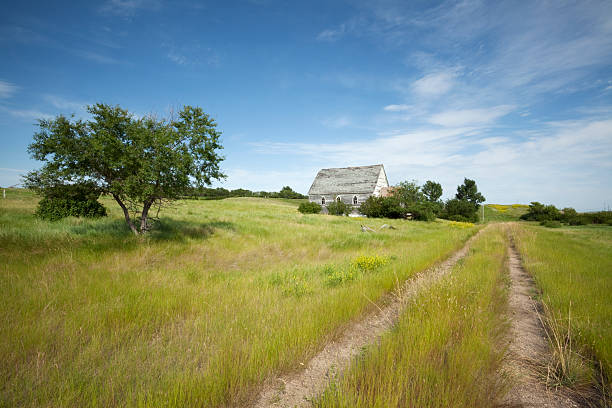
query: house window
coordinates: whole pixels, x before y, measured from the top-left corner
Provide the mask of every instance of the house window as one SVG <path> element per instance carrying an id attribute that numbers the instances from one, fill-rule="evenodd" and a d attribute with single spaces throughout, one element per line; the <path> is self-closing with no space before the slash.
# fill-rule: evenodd
<path id="1" fill-rule="evenodd" d="M 337 196 L 336 199 L 337 202 L 341 202 L 341 197 L 339 196 Z"/>
<path id="2" fill-rule="evenodd" d="M 325 197 L 322 197 L 321 200 L 321 204 L 324 205 L 325 205 Z"/>
<path id="3" fill-rule="evenodd" d="M 356 195 L 353 197 L 353 205 L 357 205 L 358 203 L 358 199 Z"/>

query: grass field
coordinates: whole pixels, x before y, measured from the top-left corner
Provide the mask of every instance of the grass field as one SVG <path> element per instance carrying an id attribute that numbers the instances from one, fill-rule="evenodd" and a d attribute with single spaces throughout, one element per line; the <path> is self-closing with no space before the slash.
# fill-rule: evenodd
<path id="1" fill-rule="evenodd" d="M 507 273 L 505 269 L 506 237 L 501 228 L 497 226 L 484 231 L 474 244 L 464 262 L 458 263 L 450 274 L 437 284 L 420 294 L 401 316 L 396 328 L 385 336 L 379 344 L 371 346 L 340 379 L 333 383 L 315 405 L 321 407 L 491 407 L 505 390 L 502 378 L 496 374 L 504 353 L 503 336 L 507 327 L 504 314 L 507 300 Z"/>
<path id="2" fill-rule="evenodd" d="M 567 371 L 560 379 L 568 385 L 578 387 L 593 382 L 606 382 L 608 397 L 612 394 L 612 291 L 612 226 L 599 226 L 565 227 L 553 230 L 537 226 L 521 224 L 513 226 L 513 234 L 527 270 L 533 275 L 540 290 L 542 299 L 549 307 L 548 314 L 562 335 L 560 343 L 569 361 Z M 596 364 L 591 364 L 590 369 L 586 369 L 573 357 L 578 357 L 575 353 L 601 363 L 606 379 L 602 379 Z M 570 336 L 565 336 L 569 329 Z"/>
<path id="3" fill-rule="evenodd" d="M 98 220 L 66 219 L 52 224 L 32 217 L 37 198 L 25 190 L 10 190 L 0 206 L 0 406 L 211 406 L 240 405 L 251 399 L 265 378 L 297 368 L 351 321 L 368 310 L 399 283 L 458 249 L 477 228 L 447 222 L 425 223 L 393 220 L 397 229 L 361 234 L 359 226 L 364 220 L 297 213 L 295 203 L 268 199 L 240 199 L 184 201 L 164 212 L 158 227 L 146 238 L 133 237 L 122 220 L 120 210 L 110 200 L 102 200 L 110 210 L 110 217 Z M 390 220 L 367 220 L 367 225 L 376 228 Z"/>

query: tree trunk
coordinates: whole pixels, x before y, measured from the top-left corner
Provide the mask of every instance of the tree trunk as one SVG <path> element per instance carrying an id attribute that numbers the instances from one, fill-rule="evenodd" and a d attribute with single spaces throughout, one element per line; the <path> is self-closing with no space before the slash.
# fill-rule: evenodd
<path id="1" fill-rule="evenodd" d="M 140 232 L 142 233 L 146 232 L 147 228 L 148 212 L 154 201 L 149 201 L 151 202 L 145 202 L 143 206 L 142 214 L 141 215 L 141 219 Z"/>
<path id="2" fill-rule="evenodd" d="M 126 222 L 133 233 L 137 235 L 139 234 L 139 232 L 132 221 L 130 217 L 129 212 L 127 208 L 117 195 L 113 194 L 113 197 L 123 210 Z"/>

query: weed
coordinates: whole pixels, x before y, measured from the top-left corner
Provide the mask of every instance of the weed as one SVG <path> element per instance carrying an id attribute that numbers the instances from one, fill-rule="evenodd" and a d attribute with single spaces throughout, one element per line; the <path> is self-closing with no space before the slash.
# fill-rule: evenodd
<path id="1" fill-rule="evenodd" d="M 323 273 L 325 277 L 325 284 L 332 287 L 335 286 L 355 280 L 356 272 L 355 268 L 349 267 L 342 268 L 333 266 L 334 265 L 328 265 L 323 269 Z"/>
<path id="2" fill-rule="evenodd" d="M 353 260 L 352 265 L 358 269 L 365 272 L 371 272 L 378 269 L 383 266 L 387 265 L 389 262 L 389 258 L 385 256 L 374 255 L 370 256 L 362 255 Z"/>

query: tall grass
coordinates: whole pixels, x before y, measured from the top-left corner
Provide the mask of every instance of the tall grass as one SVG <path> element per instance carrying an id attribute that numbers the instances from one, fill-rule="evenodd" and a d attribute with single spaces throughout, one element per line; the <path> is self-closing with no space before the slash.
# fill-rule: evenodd
<path id="1" fill-rule="evenodd" d="M 314 405 L 320 407 L 491 407 L 504 390 L 503 380 L 496 374 L 503 356 L 502 338 L 507 326 L 503 320 L 507 299 L 507 275 L 505 269 L 506 244 L 504 235 L 498 226 L 482 233 L 472 248 L 468 257 L 454 268 L 451 274 L 418 296 L 413 304 L 408 305 L 394 330 L 382 338 L 379 345 L 370 346 L 363 356 L 355 361 L 347 372 L 335 381 Z"/>
<path id="2" fill-rule="evenodd" d="M 109 200 L 103 201 L 110 209 L 110 218 L 98 220 L 66 219 L 52 224 L 32 217 L 37 198 L 20 190 L 0 202 L 0 391 L 0 406 L 216 406 L 245 404 L 267 377 L 291 370 L 314 355 L 348 323 L 373 307 L 368 299 L 377 300 L 403 280 L 449 255 L 474 233 L 476 228 L 458 228 L 448 224 L 391 221 L 398 229 L 368 234 L 360 233 L 359 220 L 349 218 L 298 214 L 295 204 L 274 200 L 244 198 L 240 199 L 184 201 L 163 213 L 163 218 L 147 238 L 132 237 L 121 218 L 121 211 Z M 329 268 L 344 271 L 361 255 L 385 257 L 389 262 L 372 271 L 363 271 L 330 285 Z M 377 228 L 388 220 L 368 220 L 368 225 Z"/>
<path id="3" fill-rule="evenodd" d="M 584 390 L 586 384 L 599 384 L 602 388 L 600 397 L 610 403 L 609 399 L 612 394 L 612 315 L 612 228 L 607 226 L 566 227 L 554 230 L 528 225 L 513 225 L 513 234 L 527 270 L 533 275 L 542 295 L 542 300 L 546 307 L 544 315 L 554 355 L 550 365 L 550 378 L 553 386 L 559 384 L 572 386 L 579 391 Z"/>

